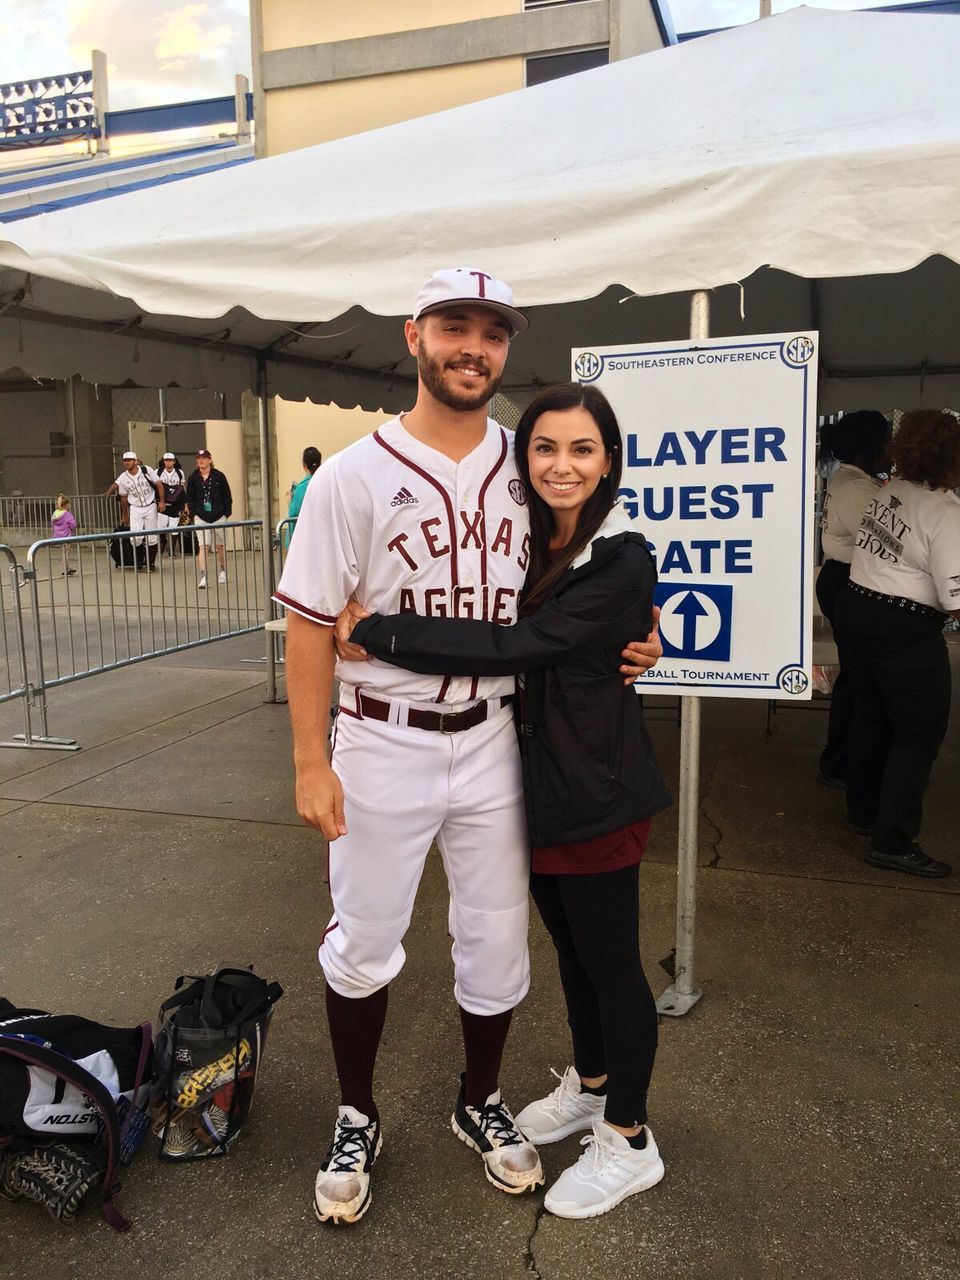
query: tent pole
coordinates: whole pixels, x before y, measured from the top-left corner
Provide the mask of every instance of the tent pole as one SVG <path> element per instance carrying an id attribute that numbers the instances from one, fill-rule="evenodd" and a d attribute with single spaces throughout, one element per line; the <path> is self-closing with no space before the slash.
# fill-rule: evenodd
<path id="1" fill-rule="evenodd" d="M 272 492 L 273 485 L 269 433 L 269 407 L 266 359 L 260 355 L 257 362 L 257 391 L 263 526 L 261 535 L 264 588 L 264 619 L 270 619 L 272 610 L 271 602 L 275 586 L 274 575 Z M 266 703 L 277 703 L 275 639 L 273 631 L 265 630 L 267 681 Z"/>
<path id="2" fill-rule="evenodd" d="M 689 1011 L 702 995 L 695 978 L 695 935 L 699 800 L 701 700 L 698 696 L 681 698 L 681 732 L 677 907 L 677 922 L 674 983 L 663 992 L 657 1002 L 658 1011 L 663 1015 L 678 1017 Z M 710 297 L 707 291 L 696 291 L 691 296 L 690 338 L 695 341 L 708 338 L 710 325 Z"/>

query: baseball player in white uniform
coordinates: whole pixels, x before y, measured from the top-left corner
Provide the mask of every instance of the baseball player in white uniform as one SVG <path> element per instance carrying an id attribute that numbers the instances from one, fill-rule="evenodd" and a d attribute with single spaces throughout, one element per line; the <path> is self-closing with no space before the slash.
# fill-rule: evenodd
<path id="1" fill-rule="evenodd" d="M 158 542 L 158 513 L 163 513 L 165 509 L 164 491 L 156 471 L 140 462 L 135 451 L 126 451 L 122 456 L 124 468 L 115 481 L 121 501 L 122 514 L 132 533 L 146 531 L 146 542 L 149 549 L 150 570 L 154 568 L 153 562 Z M 137 537 L 130 539 L 137 548 L 142 545 L 144 538 Z"/>
<path id="2" fill-rule="evenodd" d="M 334 676 L 334 622 L 354 592 L 368 609 L 514 621 L 529 557 L 526 497 L 513 464 L 513 435 L 485 416 L 499 384 L 512 337 L 528 326 L 508 287 L 483 271 L 458 268 L 438 272 L 422 287 L 404 333 L 419 374 L 416 406 L 329 460 L 310 482 L 275 599 L 288 609 L 286 671 L 294 734 L 298 811 L 327 837 L 333 914 L 318 950 L 342 1099 L 333 1140 L 316 1180 L 315 1207 L 321 1221 L 355 1222 L 370 1204 L 370 1170 L 381 1146 L 380 1119 L 373 1096 L 373 1074 L 390 983 L 405 962 L 403 943 L 428 850 L 436 838 L 450 888 L 449 927 L 467 1064 L 451 1125 L 456 1134 L 482 1157 L 488 1181 L 510 1194 L 531 1190 L 544 1180 L 537 1151 L 518 1130 L 498 1088 L 499 1067 L 511 1013 L 530 985 L 527 946 L 529 856 L 512 711 L 513 678 L 430 677 L 376 662 L 341 664 L 339 708 L 330 762 L 326 755 L 327 716 Z"/>

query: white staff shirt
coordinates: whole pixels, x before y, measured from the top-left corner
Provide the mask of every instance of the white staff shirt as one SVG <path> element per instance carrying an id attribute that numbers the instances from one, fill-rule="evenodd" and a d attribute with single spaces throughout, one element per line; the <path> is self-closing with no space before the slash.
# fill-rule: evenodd
<path id="1" fill-rule="evenodd" d="M 413 438 L 398 417 L 333 457 L 318 470 L 308 486 L 275 598 L 279 604 L 316 622 L 331 626 L 353 593 L 364 608 L 384 614 L 412 611 L 424 616 L 454 616 L 513 624 L 529 560 L 529 521 L 525 492 L 514 465 L 512 433 L 488 419 L 485 440 L 459 463 Z M 356 688 L 411 702 L 440 702 L 453 705 L 513 693 L 514 677 L 454 677 L 420 675 L 374 660 L 361 663 L 337 663 L 342 703 L 349 706 Z"/>
<path id="2" fill-rule="evenodd" d="M 831 478 L 824 500 L 821 529 L 824 558 L 849 564 L 852 560 L 855 541 L 865 510 L 880 488 L 880 482 L 852 464 L 842 463 Z"/>
<path id="3" fill-rule="evenodd" d="M 851 581 L 871 590 L 908 599 L 949 612 L 960 610 L 960 498 L 950 490 L 934 490 L 897 478 L 881 489 L 868 505 L 858 532 L 851 570 Z"/>
<path id="4" fill-rule="evenodd" d="M 135 473 L 131 474 L 125 470 L 115 479 L 120 494 L 126 497 L 130 506 L 147 507 L 158 500 L 155 486 L 158 481 L 157 473 L 150 467 L 140 465 Z"/>

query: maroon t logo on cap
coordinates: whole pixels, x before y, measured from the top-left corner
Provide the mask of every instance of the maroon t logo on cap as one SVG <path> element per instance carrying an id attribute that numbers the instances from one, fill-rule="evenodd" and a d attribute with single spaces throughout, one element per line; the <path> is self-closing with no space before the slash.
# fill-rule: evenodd
<path id="1" fill-rule="evenodd" d="M 480 271 L 472 271 L 468 273 L 478 279 L 478 297 L 482 299 L 486 297 L 485 290 L 485 286 L 484 282 L 487 280 L 493 280 L 493 277 Z"/>

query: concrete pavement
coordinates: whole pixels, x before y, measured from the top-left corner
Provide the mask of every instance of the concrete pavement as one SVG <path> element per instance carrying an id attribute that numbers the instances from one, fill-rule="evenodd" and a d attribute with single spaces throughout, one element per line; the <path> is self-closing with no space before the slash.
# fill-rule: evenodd
<path id="1" fill-rule="evenodd" d="M 50 731 L 77 737 L 85 749 L 73 755 L 0 751 L 1 993 L 17 1002 L 129 1024 L 153 1015 L 179 973 L 247 961 L 284 984 L 250 1124 L 228 1160 L 177 1167 L 157 1162 L 151 1138 L 125 1176 L 121 1204 L 136 1225 L 120 1238 L 93 1212 L 62 1228 L 32 1205 L 0 1203 L 0 1276 L 101 1280 L 187 1275 L 285 1280 L 344 1274 L 359 1280 L 601 1279 L 640 1275 L 674 1280 L 953 1278 L 960 1270 L 957 1137 L 958 877 L 930 884 L 867 867 L 863 841 L 842 824 L 842 798 L 812 781 L 826 715 L 816 708 L 783 712 L 766 738 L 763 703 L 713 699 L 704 703 L 698 954 L 704 999 L 685 1019 L 663 1022 L 650 1117 L 668 1169 L 664 1183 L 598 1220 L 570 1224 L 541 1213 L 540 1198 L 503 1197 L 484 1181 L 478 1160 L 448 1130 L 461 1053 L 451 986 L 444 882 L 438 858 L 431 856 L 408 941 L 408 964 L 394 987 L 377 1081 L 385 1138 L 369 1214 L 356 1228 L 322 1229 L 313 1218 L 310 1189 L 337 1103 L 314 951 L 329 910 L 322 841 L 294 815 L 287 709 L 264 704 L 260 637 L 252 635 L 110 673 L 50 692 Z M 549 1089 L 569 1055 L 555 966 L 543 929 L 533 925 L 534 985 L 515 1018 L 502 1080 L 514 1108 Z M 676 816 L 659 818 L 642 877 L 642 947 L 649 978 L 659 993 L 674 938 Z M 956 861 L 957 713 L 930 791 L 924 838 L 930 852 Z M 660 719 L 652 725 L 662 762 L 675 781 L 679 733 Z M 575 1136 L 543 1152 L 550 1180 L 580 1152 Z M 0 738 L 19 728 L 17 707 L 0 707 Z"/>

